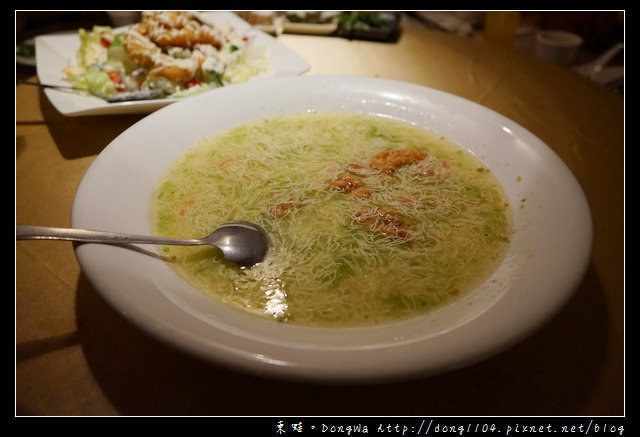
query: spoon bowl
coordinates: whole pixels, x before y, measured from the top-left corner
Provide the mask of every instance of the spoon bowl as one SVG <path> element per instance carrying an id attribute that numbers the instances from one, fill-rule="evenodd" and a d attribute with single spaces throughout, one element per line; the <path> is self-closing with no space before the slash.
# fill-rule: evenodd
<path id="1" fill-rule="evenodd" d="M 244 267 L 249 267 L 259 263 L 263 260 L 268 250 L 269 243 L 266 232 L 256 224 L 247 222 L 234 222 L 221 225 L 216 231 L 201 240 L 205 243 L 216 247 L 220 249 L 226 259 Z"/>
<path id="2" fill-rule="evenodd" d="M 258 225 L 248 222 L 231 222 L 222 225 L 206 237 L 199 239 L 183 239 L 158 237 L 90 230 L 48 227 L 28 225 L 16 225 L 16 240 L 60 240 L 112 244 L 134 243 L 168 245 L 209 245 L 214 246 L 221 250 L 224 258 L 242 267 L 251 267 L 261 262 L 265 257 L 269 247 L 269 242 L 266 232 Z"/>

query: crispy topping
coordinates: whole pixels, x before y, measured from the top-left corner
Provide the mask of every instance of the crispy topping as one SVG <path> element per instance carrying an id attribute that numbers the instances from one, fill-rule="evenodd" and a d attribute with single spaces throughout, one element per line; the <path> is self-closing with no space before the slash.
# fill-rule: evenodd
<path id="1" fill-rule="evenodd" d="M 269 208 L 269 212 L 275 217 L 279 219 L 285 217 L 292 210 L 296 207 L 296 202 L 284 202 L 274 205 Z"/>
<path id="2" fill-rule="evenodd" d="M 426 153 L 424 151 L 417 149 L 403 149 L 399 150 L 382 151 L 376 154 L 370 164 L 372 168 L 380 170 L 386 173 L 392 173 L 400 167 L 418 162 L 426 157 Z"/>
<path id="3" fill-rule="evenodd" d="M 356 197 L 363 198 L 370 198 L 371 192 L 365 185 L 364 181 L 359 177 L 346 173 L 341 173 L 335 179 L 325 181 L 333 190 L 340 191 L 347 193 L 353 193 Z"/>
<path id="4" fill-rule="evenodd" d="M 191 49 L 197 44 L 209 44 L 219 49 L 220 43 L 215 36 L 214 28 L 202 22 L 194 13 L 186 11 L 144 11 L 141 22 L 148 28 L 148 37 L 156 44 L 161 47 L 170 46 L 187 48 Z"/>
<path id="5" fill-rule="evenodd" d="M 358 212 L 355 217 L 355 222 L 375 232 L 379 232 L 388 236 L 406 239 L 407 238 L 411 238 L 411 231 L 404 227 L 403 219 L 397 212 L 389 208 L 379 207 L 372 209 Z"/>

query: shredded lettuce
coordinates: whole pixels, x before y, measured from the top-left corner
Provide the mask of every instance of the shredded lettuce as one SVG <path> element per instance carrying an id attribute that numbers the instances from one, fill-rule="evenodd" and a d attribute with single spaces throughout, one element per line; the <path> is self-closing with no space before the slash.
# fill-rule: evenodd
<path id="1" fill-rule="evenodd" d="M 217 87 L 217 85 L 209 84 L 200 84 L 184 90 L 178 91 L 168 96 L 170 98 L 181 98 L 190 96 L 204 92 L 212 89 Z"/>
<path id="2" fill-rule="evenodd" d="M 268 63 L 264 48 L 250 47 L 246 46 L 242 51 L 234 51 L 233 56 L 228 62 L 227 68 L 223 75 L 223 82 L 227 84 L 241 83 L 245 82 L 261 73 L 267 71 Z"/>
<path id="3" fill-rule="evenodd" d="M 79 29 L 78 33 L 81 45 L 76 54 L 78 63 L 79 66 L 87 68 L 92 65 L 104 63 L 107 59 L 107 48 L 103 46 L 100 42 L 101 33 L 108 32 L 112 32 L 112 28 L 105 26 L 94 26 L 92 30 L 88 31 L 85 29 Z"/>
<path id="4" fill-rule="evenodd" d="M 94 66 L 89 68 L 82 73 L 74 77 L 73 82 L 73 87 L 77 89 L 90 91 L 93 95 L 109 96 L 115 94 L 117 92 L 113 83 L 106 72 L 99 68 Z"/>
<path id="5" fill-rule="evenodd" d="M 124 70 L 126 74 L 130 74 L 133 71 L 138 67 L 130 58 L 122 44 L 112 44 L 107 50 L 107 59 L 104 67 L 108 70 Z"/>

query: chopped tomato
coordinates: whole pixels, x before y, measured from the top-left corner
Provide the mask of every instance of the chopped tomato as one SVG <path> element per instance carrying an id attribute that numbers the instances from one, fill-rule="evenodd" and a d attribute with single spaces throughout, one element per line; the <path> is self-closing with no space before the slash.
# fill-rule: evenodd
<path id="1" fill-rule="evenodd" d="M 196 79 L 192 79 L 188 81 L 184 84 L 184 85 L 186 89 L 188 89 L 192 87 L 201 84 L 199 83 L 201 82 Z"/>
<path id="2" fill-rule="evenodd" d="M 114 85 L 116 90 L 118 91 L 122 91 L 125 89 L 125 85 L 122 82 L 122 80 L 119 71 L 114 70 L 112 71 L 108 71 L 107 73 L 111 81 Z"/>
<path id="3" fill-rule="evenodd" d="M 102 37 L 101 35 L 100 40 L 101 45 L 107 48 L 109 48 L 111 44 L 111 41 L 103 36 Z"/>
<path id="4" fill-rule="evenodd" d="M 184 216 L 186 212 L 186 207 L 193 206 L 191 205 L 195 204 L 195 200 L 193 199 L 186 201 L 185 203 L 185 207 L 179 209 L 179 212 L 178 212 L 180 216 Z"/>
<path id="5" fill-rule="evenodd" d="M 115 71 L 108 71 L 107 73 L 110 79 L 113 83 L 118 84 L 122 83 L 121 77 L 119 71 L 113 70 Z"/>
<path id="6" fill-rule="evenodd" d="M 231 161 L 231 157 L 220 162 L 218 165 L 219 168 L 223 168 Z"/>

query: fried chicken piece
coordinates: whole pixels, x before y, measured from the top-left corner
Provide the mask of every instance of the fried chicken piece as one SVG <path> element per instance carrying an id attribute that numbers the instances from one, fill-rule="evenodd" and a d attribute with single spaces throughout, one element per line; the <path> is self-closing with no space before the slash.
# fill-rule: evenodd
<path id="1" fill-rule="evenodd" d="M 154 78 L 160 76 L 176 82 L 186 82 L 194 78 L 198 70 L 199 64 L 196 59 L 191 58 L 183 59 L 177 59 L 165 54 L 158 54 L 154 59 L 155 62 L 153 67 L 149 72 L 149 78 L 153 79 Z"/>
<path id="2" fill-rule="evenodd" d="M 147 36 L 149 29 L 147 25 L 143 23 L 138 23 L 131 28 L 125 35 L 122 42 L 124 49 L 132 60 L 143 67 L 149 68 L 154 65 L 156 56 L 161 53 L 161 49 L 152 42 Z"/>
<path id="3" fill-rule="evenodd" d="M 173 46 L 191 49 L 198 44 L 209 44 L 219 49 L 221 45 L 216 36 L 214 29 L 209 25 L 201 21 L 196 14 L 186 11 L 147 11 L 143 13 L 141 23 L 149 27 L 147 34 L 151 41 L 161 47 Z"/>

